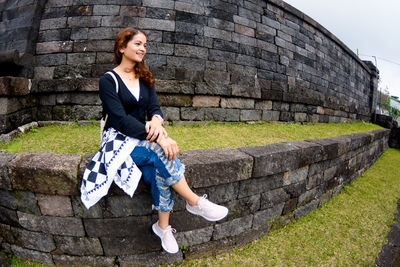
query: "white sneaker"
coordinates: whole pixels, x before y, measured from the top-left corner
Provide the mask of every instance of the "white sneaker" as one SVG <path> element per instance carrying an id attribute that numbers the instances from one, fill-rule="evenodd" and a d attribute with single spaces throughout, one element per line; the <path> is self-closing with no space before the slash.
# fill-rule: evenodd
<path id="1" fill-rule="evenodd" d="M 204 218 L 209 221 L 217 221 L 222 219 L 227 216 L 228 212 L 228 208 L 225 207 L 217 204 L 213 203 L 206 199 L 208 195 L 204 194 L 199 200 L 196 206 L 192 206 L 187 203 L 186 204 L 186 208 L 189 212 L 193 214 L 202 216 Z"/>
<path id="2" fill-rule="evenodd" d="M 161 239 L 161 244 L 164 250 L 169 253 L 174 254 L 179 252 L 179 247 L 174 236 L 173 237 L 173 233 L 176 233 L 176 230 L 169 225 L 166 229 L 159 228 L 158 221 L 152 225 L 152 229 L 155 234 Z"/>

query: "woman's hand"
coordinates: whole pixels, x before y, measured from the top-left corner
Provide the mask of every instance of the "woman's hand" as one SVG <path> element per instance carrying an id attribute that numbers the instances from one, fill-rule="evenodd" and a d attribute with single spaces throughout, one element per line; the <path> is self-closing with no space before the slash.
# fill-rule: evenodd
<path id="1" fill-rule="evenodd" d="M 168 137 L 168 135 L 166 131 L 162 125 L 162 120 L 161 120 L 155 116 L 153 116 L 151 121 L 147 122 L 145 126 L 146 133 L 148 133 L 146 140 L 148 140 L 151 142 L 153 142 L 157 137 L 162 135 L 166 137 Z"/>
<path id="2" fill-rule="evenodd" d="M 179 152 L 179 149 L 177 144 L 176 141 L 175 141 L 169 137 L 166 137 L 162 135 L 157 139 L 157 143 L 160 145 L 164 152 L 168 160 L 175 160 L 175 159 Z"/>

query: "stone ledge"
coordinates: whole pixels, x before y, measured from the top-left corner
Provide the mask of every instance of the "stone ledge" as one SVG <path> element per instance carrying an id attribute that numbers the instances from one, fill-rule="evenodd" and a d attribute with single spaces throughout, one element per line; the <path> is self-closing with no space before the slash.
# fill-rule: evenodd
<path id="1" fill-rule="evenodd" d="M 31 81 L 28 79 L 20 77 L 13 77 L 7 76 L 5 77 L 0 77 L 0 96 L 22 96 L 27 95 L 30 93 L 31 85 Z"/>

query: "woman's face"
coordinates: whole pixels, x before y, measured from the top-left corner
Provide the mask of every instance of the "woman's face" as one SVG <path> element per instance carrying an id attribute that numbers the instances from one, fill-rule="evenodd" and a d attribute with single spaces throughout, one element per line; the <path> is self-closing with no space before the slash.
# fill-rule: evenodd
<path id="1" fill-rule="evenodd" d="M 120 52 L 123 53 L 123 58 L 127 59 L 134 62 L 140 62 L 144 59 L 143 58 L 146 53 L 147 39 L 145 35 L 140 32 L 137 34 L 128 42 L 126 47 L 122 49 L 120 49 Z"/>

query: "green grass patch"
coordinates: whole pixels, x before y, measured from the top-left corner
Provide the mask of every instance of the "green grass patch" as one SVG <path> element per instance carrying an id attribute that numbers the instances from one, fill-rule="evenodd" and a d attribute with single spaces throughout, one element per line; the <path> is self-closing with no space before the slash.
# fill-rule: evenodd
<path id="1" fill-rule="evenodd" d="M 256 145 L 264 145 L 278 142 L 310 139 L 325 138 L 360 132 L 365 132 L 379 129 L 382 127 L 369 123 L 359 122 L 361 123 L 343 124 L 310 124 L 306 125 L 273 123 L 251 124 L 240 123 L 224 124 L 218 124 L 212 123 L 206 126 L 202 125 L 178 126 L 166 126 L 166 129 L 170 136 L 177 141 L 181 150 L 220 148 L 233 148 Z M 75 153 L 84 154 L 95 153 L 99 147 L 99 124 L 83 125 L 73 124 L 75 125 L 55 125 L 37 128 L 26 134 L 20 134 L 19 137 L 8 143 L 0 143 L 0 150 L 5 150 L 14 153 L 20 153 L 28 151 L 43 151 L 59 153 Z"/>
<path id="2" fill-rule="evenodd" d="M 400 158 L 400 150 L 388 149 L 377 162 L 358 179 L 343 188 L 339 194 L 316 210 L 283 228 L 271 232 L 259 239 L 251 243 L 227 253 L 211 257 L 193 260 L 185 260 L 181 266 L 375 266 L 374 262 L 382 247 L 387 241 L 387 235 L 394 220 L 394 215 L 400 195 L 400 177 L 398 173 Z"/>

